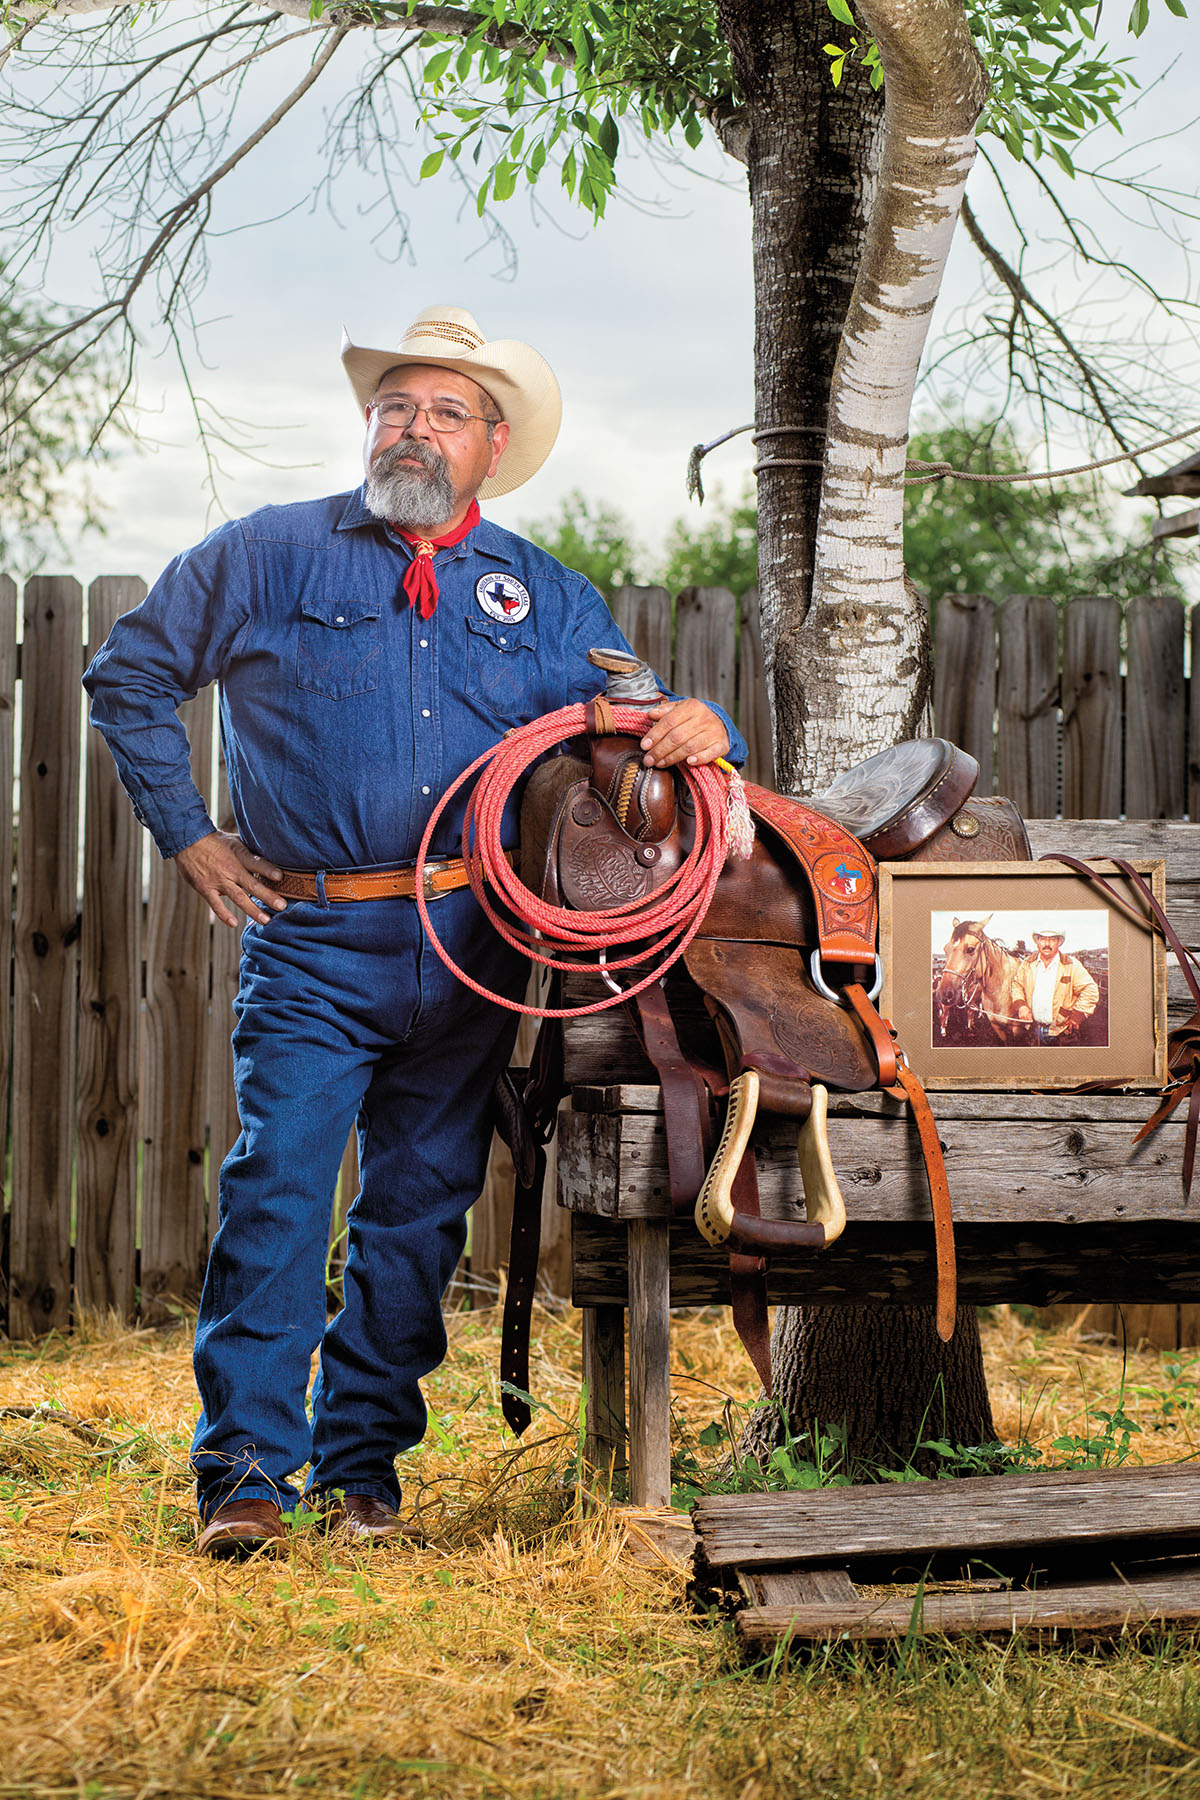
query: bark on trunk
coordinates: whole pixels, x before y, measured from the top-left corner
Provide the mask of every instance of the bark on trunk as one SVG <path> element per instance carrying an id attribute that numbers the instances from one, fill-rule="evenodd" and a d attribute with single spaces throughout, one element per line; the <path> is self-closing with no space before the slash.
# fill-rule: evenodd
<path id="1" fill-rule="evenodd" d="M 861 0 L 860 9 L 880 45 L 887 77 L 882 170 L 868 228 L 880 141 L 878 104 L 862 80 L 833 90 L 821 46 L 830 35 L 826 0 L 720 1 L 720 16 L 745 104 L 756 283 L 756 413 L 759 467 L 759 537 L 764 653 L 772 704 L 777 784 L 782 791 L 811 792 L 857 759 L 922 729 L 931 686 L 924 604 L 902 571 L 902 485 L 912 387 L 973 149 L 973 127 L 987 90 L 958 0 Z M 905 1462 L 923 1438 L 976 1444 L 994 1438 L 975 1313 L 961 1308 L 952 1344 L 939 1343 L 928 1308 L 781 1310 L 773 1344 L 777 1399 L 794 1432 L 843 1425 L 850 1457 Z M 778 425 L 825 426 L 829 413 L 825 469 L 777 465 L 816 455 L 817 435 L 769 433 Z M 780 1417 L 763 1412 L 742 1447 L 762 1457 L 782 1435 Z"/>
<path id="2" fill-rule="evenodd" d="M 792 762 L 792 745 L 803 739 L 803 690 L 794 682 L 787 647 L 809 608 L 824 459 L 826 414 L 841 335 L 863 249 L 881 151 L 882 101 L 861 70 L 848 65 L 841 87 L 833 87 L 823 47 L 831 33 L 827 0 L 718 0 L 720 25 L 731 51 L 746 122 L 744 144 L 752 209 L 755 288 L 755 415 L 758 438 L 759 580 L 765 672 L 771 698 L 776 771 Z"/>
<path id="3" fill-rule="evenodd" d="M 918 367 L 975 147 L 974 127 L 986 95 L 986 75 L 970 38 L 960 0 L 860 0 L 859 11 L 877 41 L 885 72 L 884 150 L 879 185 L 833 376 L 811 606 L 777 646 L 776 689 L 793 689 L 792 715 L 798 728 L 777 757 L 777 778 L 786 790 L 812 792 L 859 758 L 916 733 L 928 703 L 930 672 L 925 608 L 903 568 L 903 484 L 909 415 Z"/>

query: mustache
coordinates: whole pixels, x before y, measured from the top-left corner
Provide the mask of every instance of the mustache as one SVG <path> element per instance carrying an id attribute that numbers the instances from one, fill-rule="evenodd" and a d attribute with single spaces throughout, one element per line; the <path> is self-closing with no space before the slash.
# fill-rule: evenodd
<path id="1" fill-rule="evenodd" d="M 379 452 L 372 464 L 372 474 L 386 476 L 397 472 L 408 473 L 402 466 L 406 463 L 416 462 L 432 475 L 441 475 L 446 470 L 446 460 L 433 445 L 417 439 L 392 445 Z"/>

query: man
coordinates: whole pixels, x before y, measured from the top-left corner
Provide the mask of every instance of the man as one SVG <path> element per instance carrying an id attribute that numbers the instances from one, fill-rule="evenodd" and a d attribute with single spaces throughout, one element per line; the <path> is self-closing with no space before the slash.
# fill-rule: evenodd
<path id="1" fill-rule="evenodd" d="M 1065 932 L 1048 922 L 1032 932 L 1036 952 L 1025 959 L 1014 974 L 1011 988 L 1015 1018 L 1034 1021 L 1037 1043 L 1061 1044 L 1076 1036 L 1084 1020 L 1093 1014 L 1099 1002 L 1099 987 L 1084 965 L 1077 958 L 1064 954 Z"/>
<path id="2" fill-rule="evenodd" d="M 422 937 L 410 866 L 439 793 L 508 729 L 596 693 L 603 683 L 584 655 L 593 644 L 628 648 L 595 588 L 529 543 L 480 519 L 477 500 L 511 491 L 539 468 L 557 436 L 561 401 L 549 365 L 523 343 L 485 341 L 469 312 L 435 307 L 420 314 L 395 352 L 343 345 L 343 362 L 367 421 L 364 487 L 316 502 L 266 509 L 223 527 L 171 564 L 142 605 L 118 623 L 86 674 L 94 723 L 105 733 L 136 812 L 164 854 L 227 926 L 247 914 L 233 1044 L 241 1133 L 221 1172 L 219 1216 L 196 1329 L 195 1368 L 203 1406 L 193 1445 L 203 1553 L 237 1555 L 281 1538 L 280 1511 L 299 1501 L 291 1476 L 310 1463 L 305 1501 L 329 1523 L 371 1539 L 399 1533 L 396 1455 L 421 1440 L 426 1416 L 419 1384 L 446 1352 L 440 1298 L 465 1245 L 465 1213 L 483 1186 L 494 1076 L 509 1057 L 517 1019 L 456 983 Z M 456 863 L 463 807 L 441 821 L 432 868 L 441 941 L 486 988 L 518 999 L 528 968 L 487 924 Z M 219 680 L 222 736 L 238 832 L 217 831 L 191 779 L 177 704 Z M 657 705 L 643 747 L 647 764 L 703 763 L 745 750 L 727 716 L 693 699 Z M 362 1189 L 350 1212 L 343 1309 L 326 1325 L 323 1269 L 331 1202 L 346 1134 L 357 1118 Z M 304 1399 L 313 1351 L 322 1349 L 309 1424 Z"/>

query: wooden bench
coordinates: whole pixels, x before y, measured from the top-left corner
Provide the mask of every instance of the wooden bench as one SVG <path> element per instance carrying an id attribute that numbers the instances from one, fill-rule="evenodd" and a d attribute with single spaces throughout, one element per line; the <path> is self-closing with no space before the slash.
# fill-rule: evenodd
<path id="1" fill-rule="evenodd" d="M 939 1091 L 932 1096 L 955 1205 L 960 1298 L 965 1302 L 1186 1304 L 1200 1299 L 1200 1185 L 1186 1202 L 1181 1185 L 1183 1122 L 1175 1116 L 1137 1148 L 1130 1141 L 1154 1107 L 1150 1095 Z M 705 1244 L 690 1221 L 670 1218 L 661 1099 L 651 1066 L 620 1010 L 567 1023 L 566 1052 L 571 1101 L 559 1116 L 558 1199 L 572 1214 L 572 1299 L 582 1309 L 589 1459 L 597 1469 L 624 1466 L 627 1436 L 630 1498 L 641 1507 L 669 1501 L 670 1309 L 728 1303 L 728 1258 Z M 932 1230 L 915 1131 L 898 1103 L 874 1093 L 831 1098 L 829 1137 L 850 1221 L 842 1239 L 818 1256 L 795 1253 L 773 1257 L 767 1287 L 771 1303 L 840 1304 L 932 1303 L 934 1290 Z M 1166 859 L 1168 912 L 1185 944 L 1200 944 L 1200 826 L 1175 822 L 1031 821 L 1032 850 Z M 755 1130 L 763 1214 L 791 1217 L 799 1199 L 794 1129 L 785 1121 L 768 1121 Z M 1168 968 L 1169 1021 L 1174 1024 L 1193 1010 L 1184 979 L 1171 958 Z M 625 1315 L 628 1319 L 629 1419 L 625 1432 Z"/>

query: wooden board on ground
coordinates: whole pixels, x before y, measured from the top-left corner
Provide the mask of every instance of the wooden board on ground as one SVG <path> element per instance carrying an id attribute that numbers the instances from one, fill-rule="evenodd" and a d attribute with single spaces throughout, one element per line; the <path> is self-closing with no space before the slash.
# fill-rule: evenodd
<path id="1" fill-rule="evenodd" d="M 1149 1623 L 1191 1630 L 1200 1625 L 1200 1471 L 1183 1465 L 1116 1470 L 1047 1472 L 887 1486 L 860 1486 L 796 1493 L 710 1496 L 695 1505 L 697 1595 L 734 1605 L 738 1639 L 747 1656 L 762 1656 L 788 1644 L 843 1639 L 878 1641 L 921 1635 L 1115 1635 Z M 884 1593 L 860 1591 L 866 1581 L 887 1587 Z"/>

